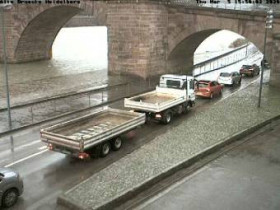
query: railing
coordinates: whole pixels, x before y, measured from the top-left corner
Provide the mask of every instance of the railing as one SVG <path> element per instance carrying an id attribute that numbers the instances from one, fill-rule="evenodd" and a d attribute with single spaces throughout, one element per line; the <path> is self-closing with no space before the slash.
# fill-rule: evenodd
<path id="1" fill-rule="evenodd" d="M 12 120 L 13 128 L 9 131 L 4 119 L 0 117 L 0 129 L 2 125 L 2 130 L 0 130 L 0 137 L 34 126 L 53 121 L 70 119 L 83 113 L 91 112 L 95 110 L 121 100 L 126 97 L 130 97 L 135 94 L 139 94 L 154 89 L 158 80 L 153 80 L 149 79 L 146 81 L 138 80 L 128 83 L 119 84 L 111 86 L 92 89 L 91 90 L 79 91 L 72 93 L 34 101 L 29 103 L 21 104 L 12 107 L 12 116 L 14 116 Z M 5 111 L 7 109 L 1 108 L 0 113 Z M 1 115 L 5 117 L 7 115 Z"/>
<path id="2" fill-rule="evenodd" d="M 258 50 L 255 46 L 251 45 L 245 45 L 238 48 L 221 55 L 217 56 L 214 57 L 205 61 L 195 64 L 193 68 L 193 75 L 196 76 L 200 76 L 226 67 L 232 65 L 245 59 L 250 55 L 254 54 L 254 53 L 258 52 Z"/>
<path id="3" fill-rule="evenodd" d="M 13 127 L 18 127 L 23 124 L 33 124 L 37 122 L 45 120 L 61 114 L 75 111 L 96 105 L 101 104 L 107 101 L 109 96 L 108 97 L 110 91 L 110 99 L 112 100 L 117 96 L 116 91 L 122 92 L 127 89 L 128 83 L 124 83 L 111 86 L 103 86 L 91 89 L 69 93 L 48 98 L 35 100 L 31 102 L 19 104 L 15 105 L 11 107 L 12 116 L 16 116 L 12 118 L 13 123 Z M 7 108 L 0 108 L 0 115 L 4 116 L 3 112 L 7 111 Z"/>
<path id="4" fill-rule="evenodd" d="M 247 3 L 243 1 L 233 0 L 227 1 L 229 0 L 219 0 L 218 3 L 210 3 L 210 0 L 203 0 L 199 2 L 202 2 L 198 4 L 196 0 L 169 0 L 169 4 L 181 6 L 190 7 L 196 6 L 201 7 L 213 8 L 222 9 L 232 10 L 245 11 L 264 11 L 268 9 L 269 8 L 273 8 L 276 13 L 280 13 L 280 6 L 276 4 L 255 3 Z M 255 2 L 257 1 L 253 1 L 251 2 Z M 264 0 L 262 1 L 265 2 Z"/>

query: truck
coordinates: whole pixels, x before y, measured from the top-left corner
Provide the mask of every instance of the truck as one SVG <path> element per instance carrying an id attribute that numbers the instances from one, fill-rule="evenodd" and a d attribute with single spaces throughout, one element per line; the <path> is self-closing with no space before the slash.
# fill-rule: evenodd
<path id="1" fill-rule="evenodd" d="M 193 76 L 179 75 L 169 74 L 165 74 L 160 77 L 160 81 L 158 85 L 155 90 L 128 98 L 125 98 L 124 103 L 124 107 L 134 109 L 132 110 L 136 112 L 143 113 L 146 115 L 146 120 L 148 121 L 152 119 L 166 124 L 170 123 L 174 115 L 188 112 L 189 109 L 195 105 L 195 93 L 194 89 L 195 85 L 195 80 Z"/>
<path id="2" fill-rule="evenodd" d="M 40 130 L 41 140 L 47 144 L 49 150 L 67 154 L 81 159 L 85 159 L 97 155 L 101 157 L 107 156 L 111 150 L 118 151 L 122 145 L 122 135 L 145 123 L 145 115 L 146 114 L 117 109 L 108 108 L 95 113 L 94 113 L 54 125 L 50 127 Z"/>
<path id="3" fill-rule="evenodd" d="M 101 157 L 107 156 L 111 150 L 118 151 L 122 145 L 122 135 L 146 123 L 151 118 L 161 121 L 167 124 L 171 121 L 173 115 L 187 112 L 195 103 L 194 85 L 195 81 L 193 76 L 177 75 L 166 74 L 161 76 L 159 86 L 153 91 L 132 97 L 124 99 L 124 106 L 134 110 L 126 110 L 107 108 L 98 112 L 89 114 L 84 116 L 63 122 L 57 124 L 40 130 L 41 141 L 46 143 L 49 150 L 67 154 L 81 159 L 85 159 L 97 155 Z"/>

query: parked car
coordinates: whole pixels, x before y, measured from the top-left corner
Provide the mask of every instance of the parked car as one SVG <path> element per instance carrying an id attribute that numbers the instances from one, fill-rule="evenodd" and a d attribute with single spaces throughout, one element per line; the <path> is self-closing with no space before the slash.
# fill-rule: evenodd
<path id="1" fill-rule="evenodd" d="M 254 64 L 252 65 L 243 65 L 240 70 L 240 74 L 243 75 L 250 76 L 252 77 L 256 75 L 259 75 L 260 71 L 260 69 L 258 65 Z"/>
<path id="2" fill-rule="evenodd" d="M 222 93 L 223 86 L 217 82 L 215 81 L 199 80 L 196 84 L 195 92 L 196 96 L 199 96 L 207 98 L 211 98 L 211 99 L 216 95 L 221 95 Z"/>
<path id="3" fill-rule="evenodd" d="M 11 169 L 5 168 L 0 168 L 0 207 L 10 207 L 14 205 L 17 201 L 19 195 L 20 196 L 23 192 L 23 182 L 19 174 Z"/>
<path id="4" fill-rule="evenodd" d="M 241 84 L 241 79 L 242 81 L 241 75 L 237 72 L 230 72 L 232 73 L 225 72 L 221 72 L 218 78 L 218 83 L 226 85 L 232 85 L 230 86 L 237 84 Z"/>

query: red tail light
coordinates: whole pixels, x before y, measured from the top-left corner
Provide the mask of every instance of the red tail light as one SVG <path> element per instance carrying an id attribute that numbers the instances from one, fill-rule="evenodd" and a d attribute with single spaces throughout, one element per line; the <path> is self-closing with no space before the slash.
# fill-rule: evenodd
<path id="1" fill-rule="evenodd" d="M 85 159 L 89 158 L 89 154 L 85 153 L 79 153 L 78 158 L 81 159 Z"/>
<path id="2" fill-rule="evenodd" d="M 48 148 L 49 150 L 53 150 L 54 148 L 55 147 L 51 144 L 48 144 Z"/>

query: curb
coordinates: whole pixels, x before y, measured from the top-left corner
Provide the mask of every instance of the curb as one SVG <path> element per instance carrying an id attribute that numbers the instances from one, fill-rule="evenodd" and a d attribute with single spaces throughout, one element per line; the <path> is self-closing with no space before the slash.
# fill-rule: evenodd
<path id="1" fill-rule="evenodd" d="M 188 167 L 195 163 L 199 160 L 217 151 L 225 146 L 230 144 L 243 138 L 263 127 L 275 121 L 280 119 L 280 114 L 263 122 L 258 124 L 256 124 L 249 128 L 241 131 L 233 135 L 228 137 L 196 154 L 189 159 L 180 163 L 157 176 L 152 178 L 128 191 L 108 202 L 94 209 L 94 210 L 102 210 L 114 209 L 141 192 L 147 189 L 151 186 L 184 168 Z M 91 209 L 93 210 L 93 208 L 89 207 L 83 207 L 78 205 L 71 200 L 69 200 L 64 194 L 57 197 L 57 204 L 59 204 L 70 209 L 80 210 Z"/>

